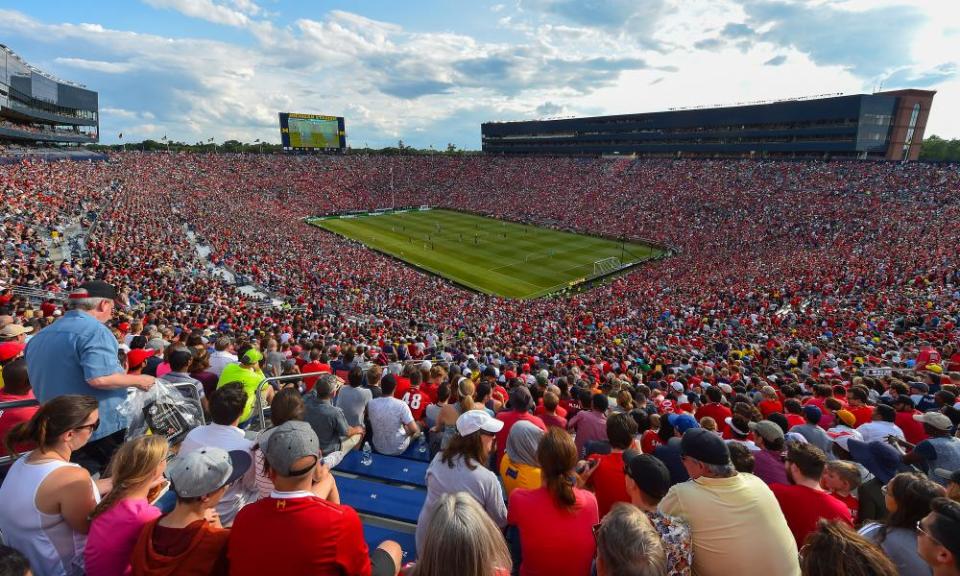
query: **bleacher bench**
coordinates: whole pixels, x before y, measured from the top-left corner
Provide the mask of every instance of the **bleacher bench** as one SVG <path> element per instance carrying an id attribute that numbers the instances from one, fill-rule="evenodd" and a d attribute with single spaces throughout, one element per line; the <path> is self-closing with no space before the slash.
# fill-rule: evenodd
<path id="1" fill-rule="evenodd" d="M 354 478 L 338 475 L 336 481 L 340 496 L 341 503 L 352 507 L 359 513 L 405 522 L 416 523 L 426 497 L 426 491 L 396 486 L 359 478 Z"/>
<path id="2" fill-rule="evenodd" d="M 378 454 L 372 454 L 372 463 L 368 466 L 362 465 L 362 453 L 355 450 L 347 454 L 336 468 L 337 472 L 343 472 L 376 479 L 383 481 L 405 484 L 420 487 L 426 487 L 426 473 L 428 466 L 427 462 Z"/>

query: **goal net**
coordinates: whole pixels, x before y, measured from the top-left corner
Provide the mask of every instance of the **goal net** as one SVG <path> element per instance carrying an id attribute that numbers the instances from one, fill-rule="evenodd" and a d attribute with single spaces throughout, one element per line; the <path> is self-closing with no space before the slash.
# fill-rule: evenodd
<path id="1" fill-rule="evenodd" d="M 593 275 L 596 276 L 605 274 L 616 270 L 621 267 L 621 262 L 619 258 L 615 257 L 610 257 L 595 261 L 593 264 Z"/>

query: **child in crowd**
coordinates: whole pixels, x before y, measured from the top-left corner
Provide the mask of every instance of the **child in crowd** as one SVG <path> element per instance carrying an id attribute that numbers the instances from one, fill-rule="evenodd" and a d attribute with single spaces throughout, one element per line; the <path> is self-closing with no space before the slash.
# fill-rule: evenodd
<path id="1" fill-rule="evenodd" d="M 701 427 L 705 429 L 715 433 L 719 435 L 720 433 L 716 420 L 712 417 L 708 416 L 705 416 L 700 419 L 699 423 Z"/>
<path id="2" fill-rule="evenodd" d="M 861 477 L 858 467 L 853 462 L 842 460 L 827 461 L 821 480 L 821 486 L 836 498 L 844 503 L 848 508 L 855 525 L 858 524 L 859 500 L 854 493 L 860 487 Z"/>
<path id="3" fill-rule="evenodd" d="M 144 436 L 125 443 L 114 455 L 110 463 L 108 476 L 113 480 L 113 488 L 94 510 L 91 516 L 92 520 L 84 555 L 86 573 L 98 576 L 123 576 L 131 573 L 130 557 L 143 526 L 159 517 L 162 512 L 152 504 L 165 490 L 168 485 L 164 477 L 168 452 L 167 440 L 160 436 Z"/>

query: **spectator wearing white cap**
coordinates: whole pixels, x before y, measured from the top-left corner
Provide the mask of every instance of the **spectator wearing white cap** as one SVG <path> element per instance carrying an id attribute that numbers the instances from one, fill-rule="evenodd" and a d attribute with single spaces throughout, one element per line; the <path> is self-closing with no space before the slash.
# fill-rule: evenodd
<path id="1" fill-rule="evenodd" d="M 467 492 L 482 505 L 497 526 L 502 527 L 506 524 L 507 512 L 503 499 L 501 486 L 495 474 L 485 467 L 493 451 L 496 435 L 503 427 L 504 423 L 479 410 L 470 410 L 462 414 L 456 421 L 456 432 L 444 450 L 433 459 L 427 470 L 427 496 L 417 522 L 416 538 L 418 553 L 423 550 L 425 533 L 435 506 L 443 495 L 458 492 Z"/>

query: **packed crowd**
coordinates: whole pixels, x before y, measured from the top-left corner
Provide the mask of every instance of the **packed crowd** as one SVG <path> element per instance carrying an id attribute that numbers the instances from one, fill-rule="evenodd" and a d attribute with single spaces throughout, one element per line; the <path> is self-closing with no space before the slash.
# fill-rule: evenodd
<path id="1" fill-rule="evenodd" d="M 960 170 L 956 165 L 809 162 L 378 157 L 296 158 L 131 153 L 104 163 L 24 163 L 0 167 L 0 188 L 5 200 L 0 298 L 1 401 L 38 397 L 42 406 L 6 410 L 0 420 L 8 451 L 32 450 L 16 460 L 0 490 L 0 525 L 8 545 L 3 562 L 25 561 L 39 574 L 283 573 L 540 574 L 953 574 L 960 570 L 959 440 L 960 266 L 958 262 Z M 675 254 L 585 292 L 520 302 L 473 294 L 301 222 L 310 214 L 390 206 L 425 204 L 612 236 L 642 237 L 674 247 Z M 340 504 L 332 469 L 347 451 L 368 443 L 384 454 L 400 454 L 422 437 L 434 456 L 427 473 L 427 499 L 417 524 L 417 564 L 405 567 L 396 542 L 367 550 L 356 513 Z M 130 387 L 149 395 L 174 385 L 190 388 L 199 414 L 187 413 L 168 464 L 169 443 L 154 436 L 132 439 L 122 410 Z M 72 221 L 86 230 L 89 258 L 59 262 L 47 259 L 48 237 Z M 266 307 L 210 271 L 191 239 L 210 247 L 210 260 L 287 303 Z M 334 372 L 263 390 L 273 427 L 252 434 L 259 383 L 265 375 Z M 15 294 L 13 287 L 40 288 L 51 295 L 40 303 Z M 258 543 L 266 534 L 282 535 L 266 555 Z"/>

